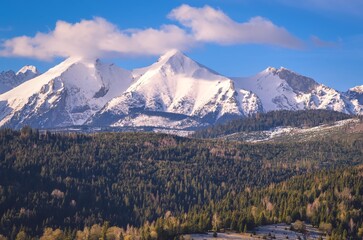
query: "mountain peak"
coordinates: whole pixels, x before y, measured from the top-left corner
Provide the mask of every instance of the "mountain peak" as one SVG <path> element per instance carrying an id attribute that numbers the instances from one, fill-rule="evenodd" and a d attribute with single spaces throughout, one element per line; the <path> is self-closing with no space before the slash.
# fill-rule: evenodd
<path id="1" fill-rule="evenodd" d="M 350 89 L 348 90 L 359 93 L 363 93 L 363 85 L 359 86 L 357 86 Z"/>
<path id="2" fill-rule="evenodd" d="M 284 67 L 279 67 L 281 68 L 277 69 L 273 67 L 268 67 L 261 73 L 264 74 L 272 74 L 277 76 L 281 79 L 285 80 L 288 84 L 294 91 L 301 92 L 309 92 L 315 88 L 319 85 L 314 79 L 307 77 L 301 75 L 295 72 Z"/>
<path id="3" fill-rule="evenodd" d="M 193 61 L 183 53 L 180 51 L 176 49 L 172 49 L 167 52 L 160 57 L 157 62 L 158 65 L 163 65 L 169 63 L 172 65 L 178 65 L 182 64 L 187 61 Z"/>
<path id="4" fill-rule="evenodd" d="M 185 71 L 184 67 L 186 63 L 194 65 L 199 65 L 199 64 L 195 62 L 180 51 L 176 49 L 173 49 L 168 51 L 159 57 L 158 61 L 149 66 L 132 70 L 133 77 L 134 79 L 138 79 L 146 73 L 152 71 L 150 72 L 159 71 L 165 71 L 169 72 L 164 74 L 169 74 L 172 72 L 174 73 L 184 69 Z"/>
<path id="5" fill-rule="evenodd" d="M 278 70 L 275 68 L 270 66 L 266 68 L 263 72 L 268 73 L 274 73 Z"/>
<path id="6" fill-rule="evenodd" d="M 186 74 L 192 74 L 196 71 L 201 68 L 206 68 L 192 59 L 188 57 L 179 50 L 174 49 L 167 52 L 159 58 L 157 62 L 148 67 L 140 69 L 134 69 L 134 76 L 141 76 L 146 72 L 151 70 L 153 72 L 154 70 L 161 71 L 166 75 L 172 75 L 181 73 Z"/>
<path id="7" fill-rule="evenodd" d="M 268 67 L 262 72 L 268 73 L 277 74 L 277 75 L 282 72 L 287 72 L 296 74 L 296 73 L 284 67 L 281 67 L 277 69 L 277 68 L 269 66 L 270 67 Z"/>
<path id="8" fill-rule="evenodd" d="M 172 58 L 173 57 L 186 57 L 185 54 L 180 51 L 181 50 L 176 49 L 172 49 L 168 51 L 161 56 L 159 60 L 163 60 Z"/>
<path id="9" fill-rule="evenodd" d="M 82 66 L 86 68 L 93 68 L 99 64 L 100 60 L 95 58 L 91 58 L 73 57 L 69 57 L 62 62 L 47 71 L 45 74 L 54 77 L 59 76 L 75 66 L 79 66 L 77 67 L 82 69 L 81 65 Z M 81 75 L 82 71 L 83 70 L 78 70 L 81 72 L 79 72 Z"/>
<path id="10" fill-rule="evenodd" d="M 31 73 L 34 74 L 38 74 L 38 71 L 36 67 L 32 65 L 26 65 L 20 69 L 16 74 L 16 75 L 23 74 L 27 74 Z"/>

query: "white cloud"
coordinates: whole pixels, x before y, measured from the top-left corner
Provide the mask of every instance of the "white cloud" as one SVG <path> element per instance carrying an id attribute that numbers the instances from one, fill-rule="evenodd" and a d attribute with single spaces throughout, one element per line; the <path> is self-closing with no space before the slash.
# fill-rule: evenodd
<path id="1" fill-rule="evenodd" d="M 167 25 L 163 26 L 159 29 L 146 29 L 144 30 L 122 31 L 116 26 L 101 18 L 96 18 L 92 20 L 83 20 L 78 23 L 72 24 L 62 21 L 58 21 L 54 30 L 48 33 L 38 33 L 33 37 L 22 36 L 7 40 L 3 44 L 3 49 L 0 54 L 4 56 L 14 56 L 33 57 L 46 60 L 56 57 L 83 56 L 92 57 L 103 56 L 109 54 L 113 54 L 128 55 L 132 54 L 151 55 L 159 54 L 173 48 L 177 48 L 183 50 L 189 47 L 193 44 L 193 39 L 182 29 L 174 25 Z"/>
<path id="2" fill-rule="evenodd" d="M 207 6 L 200 8 L 194 8 L 187 5 L 183 5 L 175 9 L 169 14 L 169 18 L 174 19 L 178 21 L 185 26 L 191 29 L 197 41 L 213 42 L 221 44 L 245 44 L 249 43 L 266 44 L 270 44 L 290 48 L 298 48 L 302 47 L 302 42 L 290 34 L 286 29 L 277 26 L 267 19 L 260 17 L 255 17 L 244 23 L 239 23 L 234 21 L 221 11 Z"/>
<path id="3" fill-rule="evenodd" d="M 22 36 L 6 40 L 2 44 L 0 51 L 0 56 L 15 56 L 36 58 L 46 60 L 56 57 L 82 56 L 93 57 L 98 57 L 110 55 L 159 55 L 170 49 L 188 50 L 198 44 L 208 42 L 219 44 L 245 44 L 250 43 L 275 45 L 290 48 L 299 48 L 303 44 L 283 28 L 275 25 L 270 21 L 261 17 L 256 17 L 244 23 L 239 23 L 234 21 L 221 11 L 206 6 L 202 8 L 194 8 L 187 5 L 183 5 L 171 11 L 169 18 L 177 21 L 182 25 L 163 25 L 158 29 L 151 28 L 145 29 L 122 29 L 102 18 L 97 17 L 91 20 L 83 20 L 74 24 L 58 20 L 54 29 L 47 33 L 37 33 L 34 37 Z"/>

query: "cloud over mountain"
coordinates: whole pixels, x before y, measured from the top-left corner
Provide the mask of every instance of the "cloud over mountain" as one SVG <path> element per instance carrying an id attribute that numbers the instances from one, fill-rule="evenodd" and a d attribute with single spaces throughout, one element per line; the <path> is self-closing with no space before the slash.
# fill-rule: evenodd
<path id="1" fill-rule="evenodd" d="M 250 43 L 265 44 L 270 44 L 288 48 L 299 48 L 302 46 L 302 42 L 292 35 L 284 28 L 275 25 L 269 20 L 259 16 L 251 18 L 249 21 L 241 23 L 234 21 L 221 11 L 208 6 L 201 8 L 195 8 L 187 5 L 183 5 L 171 11 L 169 15 L 170 18 L 178 21 L 185 27 L 190 28 L 196 41 L 211 42 L 221 44 L 246 44 Z"/>
<path id="2" fill-rule="evenodd" d="M 92 57 L 103 56 L 109 54 L 131 54 L 156 55 L 171 48 L 177 48 L 184 49 L 190 46 L 193 42 L 193 38 L 187 34 L 184 30 L 174 25 L 164 25 L 157 29 L 152 28 L 140 30 L 121 30 L 115 25 L 102 18 L 98 17 L 91 20 L 83 20 L 74 24 L 62 21 L 57 22 L 54 30 L 48 33 L 37 33 L 34 37 L 22 36 L 7 40 L 3 44 L 1 55 L 6 56 L 13 56 L 32 57 L 45 60 L 57 57 L 82 56 Z"/>
<path id="3" fill-rule="evenodd" d="M 259 16 L 253 18 L 246 22 L 240 23 L 233 20 L 220 10 L 207 6 L 198 9 L 185 4 L 172 10 L 168 17 L 178 22 L 178 25 L 174 24 L 163 25 L 158 28 L 134 29 L 122 29 L 103 18 L 97 17 L 91 20 L 82 20 L 76 23 L 70 23 L 58 20 L 53 31 L 45 33 L 38 32 L 34 37 L 21 36 L 5 40 L 1 45 L 0 56 L 28 57 L 46 60 L 58 57 L 65 57 L 76 56 L 89 57 L 135 55 L 159 55 L 171 49 L 187 50 L 203 43 L 212 43 L 225 45 L 230 44 L 266 44 L 289 48 L 299 48 L 303 45 L 300 40 L 295 37 L 282 27 L 276 25 L 269 20 Z"/>

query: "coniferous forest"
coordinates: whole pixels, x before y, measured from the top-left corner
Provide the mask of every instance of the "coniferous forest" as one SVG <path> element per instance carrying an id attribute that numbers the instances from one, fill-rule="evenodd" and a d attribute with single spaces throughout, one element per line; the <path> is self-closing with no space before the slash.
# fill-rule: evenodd
<path id="1" fill-rule="evenodd" d="M 265 143 L 253 143 L 185 138 L 170 135 L 149 133 L 98 133 L 92 134 L 70 133 L 52 133 L 25 127 L 19 131 L 0 129 L 0 239 L 30 239 L 39 237 L 44 239 L 169 239 L 178 238 L 182 233 L 203 232 L 209 230 L 229 229 L 239 232 L 250 231 L 256 226 L 272 223 L 302 221 L 308 222 L 324 231 L 331 239 L 362 238 L 363 231 L 363 133 L 354 133 L 327 137 L 305 142 Z"/>
<path id="2" fill-rule="evenodd" d="M 224 124 L 218 124 L 198 131 L 193 134 L 194 137 L 203 138 L 214 138 L 234 133 L 241 132 L 263 131 L 278 127 L 313 127 L 325 124 L 330 124 L 340 120 L 350 119 L 352 116 L 344 113 L 328 110 L 318 109 L 316 110 L 306 110 L 290 111 L 288 110 L 272 111 L 265 113 L 257 113 L 247 118 L 241 118 L 230 121 Z"/>

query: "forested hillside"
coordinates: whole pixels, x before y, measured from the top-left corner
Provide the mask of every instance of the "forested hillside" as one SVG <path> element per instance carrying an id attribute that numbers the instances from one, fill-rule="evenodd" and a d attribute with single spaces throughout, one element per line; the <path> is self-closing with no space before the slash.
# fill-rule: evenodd
<path id="1" fill-rule="evenodd" d="M 290 223 L 298 220 L 309 222 L 331 236 L 331 239 L 345 239 L 349 236 L 356 239 L 363 236 L 363 166 L 357 168 L 341 169 L 334 171 L 323 171 L 316 173 L 310 173 L 302 176 L 294 177 L 284 182 L 277 184 L 273 184 L 260 190 L 253 190 L 247 189 L 243 192 L 239 194 L 229 194 L 221 201 L 216 204 L 211 204 L 203 208 L 203 212 L 199 209 L 189 214 L 205 214 L 212 213 L 218 218 L 219 228 L 231 228 L 238 231 L 244 231 L 247 229 L 251 229 L 255 226 L 271 223 L 284 222 Z"/>
<path id="2" fill-rule="evenodd" d="M 45 227 L 49 227 L 75 230 L 107 221 L 111 225 L 125 227 L 129 224 L 137 227 L 170 213 L 175 216 L 221 201 L 227 197 L 242 194 L 248 189 L 255 189 L 283 181 L 297 175 L 345 166 L 356 165 L 363 162 L 363 136 L 359 134 L 344 135 L 338 138 L 321 141 L 301 143 L 266 144 L 248 144 L 242 143 L 191 139 L 161 134 L 141 133 L 102 133 L 90 135 L 76 134 L 55 134 L 24 128 L 20 132 L 6 129 L 0 131 L 0 233 L 13 239 L 21 229 L 33 236 L 41 234 Z M 203 220 L 204 224 L 196 229 L 204 230 L 209 227 L 208 222 Z M 278 216 L 278 220 L 285 220 L 286 215 Z M 197 217 L 202 222 L 203 215 Z M 266 216 L 269 221 L 271 216 Z"/>
<path id="3" fill-rule="evenodd" d="M 233 120 L 224 124 L 215 125 L 196 132 L 191 136 L 199 138 L 215 138 L 221 136 L 239 132 L 243 132 L 260 131 L 269 130 L 276 127 L 314 127 L 323 124 L 329 124 L 341 120 L 352 118 L 354 116 L 338 112 L 327 110 L 306 110 L 294 111 L 283 110 L 279 111 L 273 111 L 265 113 L 258 113 L 250 117 Z"/>
<path id="4" fill-rule="evenodd" d="M 269 224 L 285 222 L 291 223 L 295 231 L 305 232 L 305 223 L 311 223 L 314 227 L 318 228 L 326 235 L 328 240 L 357 239 L 363 239 L 363 165 L 356 167 L 342 168 L 335 170 L 325 170 L 293 177 L 286 181 L 261 188 L 247 188 L 241 193 L 230 192 L 221 200 L 216 202 L 212 201 L 208 204 L 203 206 L 197 205 L 184 215 L 174 216 L 167 214 L 151 224 L 144 224 L 139 230 L 132 233 L 125 232 L 125 235 L 140 237 L 146 239 L 150 236 L 157 234 L 158 238 L 167 239 L 180 233 L 193 232 L 203 232 L 209 230 L 218 231 L 222 229 L 233 230 L 239 232 L 253 232 L 253 227 Z"/>

